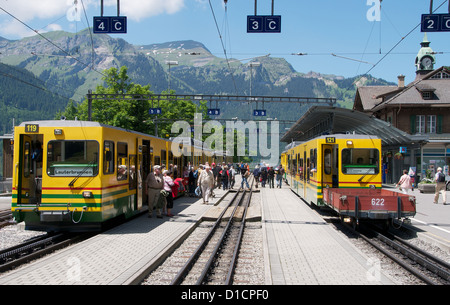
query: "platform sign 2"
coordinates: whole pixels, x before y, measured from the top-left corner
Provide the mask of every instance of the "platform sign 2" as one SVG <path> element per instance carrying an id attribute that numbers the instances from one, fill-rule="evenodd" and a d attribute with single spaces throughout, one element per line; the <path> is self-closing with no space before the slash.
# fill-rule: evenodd
<path id="1" fill-rule="evenodd" d="M 94 33 L 99 34 L 123 34 L 127 33 L 127 16 L 105 17 L 101 17 L 93 17 Z"/>
<path id="2" fill-rule="evenodd" d="M 277 15 L 261 16 L 255 15 L 257 16 L 247 16 L 247 33 L 281 33 L 281 16 Z"/>
<path id="3" fill-rule="evenodd" d="M 253 110 L 253 116 L 266 116 L 266 110 L 264 109 L 255 109 L 257 110 Z"/>
<path id="4" fill-rule="evenodd" d="M 421 32 L 449 32 L 450 30 L 450 14 L 422 14 L 421 25 Z"/>

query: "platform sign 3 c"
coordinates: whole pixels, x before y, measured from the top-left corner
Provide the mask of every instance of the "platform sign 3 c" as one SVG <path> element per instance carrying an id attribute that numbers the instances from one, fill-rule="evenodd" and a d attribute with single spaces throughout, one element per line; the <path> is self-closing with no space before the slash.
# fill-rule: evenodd
<path id="1" fill-rule="evenodd" d="M 247 16 L 247 33 L 281 33 L 281 16 L 276 15 L 262 16 L 254 15 L 256 16 Z"/>
<path id="2" fill-rule="evenodd" d="M 127 33 L 127 16 L 105 17 L 101 16 L 103 17 L 93 17 L 94 30 L 93 32 L 97 34 L 123 34 Z"/>

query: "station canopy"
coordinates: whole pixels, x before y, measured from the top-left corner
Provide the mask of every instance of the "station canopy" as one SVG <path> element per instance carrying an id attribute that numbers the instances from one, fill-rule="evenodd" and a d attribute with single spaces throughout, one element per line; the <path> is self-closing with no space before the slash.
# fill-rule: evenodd
<path id="1" fill-rule="evenodd" d="M 382 141 L 382 145 L 386 148 L 404 146 L 418 146 L 426 142 L 427 138 L 422 135 L 411 135 L 394 127 L 389 123 L 363 113 L 358 111 L 348 109 L 329 106 L 313 106 L 295 123 L 291 127 L 281 138 L 282 142 L 290 143 L 296 141 L 306 141 L 318 136 L 328 134 L 353 134 L 374 135 L 379 137 Z"/>

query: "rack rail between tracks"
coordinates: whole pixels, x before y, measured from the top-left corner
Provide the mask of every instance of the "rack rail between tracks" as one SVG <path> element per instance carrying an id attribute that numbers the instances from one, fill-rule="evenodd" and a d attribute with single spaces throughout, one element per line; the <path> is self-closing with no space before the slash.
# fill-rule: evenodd
<path id="1" fill-rule="evenodd" d="M 221 235 L 209 257 L 209 258 L 196 282 L 196 285 L 202 285 L 205 281 L 212 266 L 218 255 L 224 243 L 232 225 L 238 207 L 241 203 L 246 193 L 248 193 L 244 207 L 243 217 L 241 223 L 231 262 L 229 266 L 227 276 L 224 284 L 228 285 L 232 283 L 232 280 L 244 231 L 245 225 L 245 219 L 251 198 L 254 180 L 251 181 L 251 186 L 249 191 L 245 191 L 241 188 L 235 193 L 227 206 L 223 210 L 217 219 L 214 224 L 185 264 L 172 281 L 170 285 L 177 285 L 181 284 L 206 247 L 222 221 L 227 210 L 235 204 L 229 219 Z"/>

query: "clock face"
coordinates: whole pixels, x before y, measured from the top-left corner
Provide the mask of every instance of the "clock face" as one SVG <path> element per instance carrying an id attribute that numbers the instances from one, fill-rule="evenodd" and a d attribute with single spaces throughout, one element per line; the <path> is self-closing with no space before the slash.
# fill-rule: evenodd
<path id="1" fill-rule="evenodd" d="M 423 59 L 422 57 L 421 64 L 424 69 L 431 69 L 432 67 L 432 59 L 429 57 L 424 57 Z"/>

